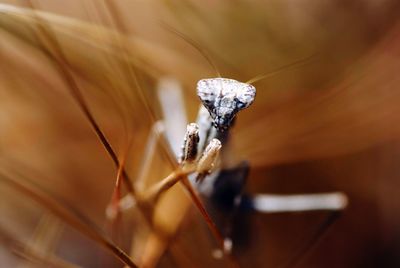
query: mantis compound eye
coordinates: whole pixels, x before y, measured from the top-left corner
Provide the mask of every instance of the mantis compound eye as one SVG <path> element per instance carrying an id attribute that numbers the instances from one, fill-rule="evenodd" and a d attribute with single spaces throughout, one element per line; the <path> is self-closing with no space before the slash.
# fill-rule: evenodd
<path id="1" fill-rule="evenodd" d="M 213 90 L 213 85 L 212 81 L 209 81 L 212 79 L 203 79 L 198 82 L 197 87 L 197 93 L 204 106 L 206 107 L 208 111 L 212 112 L 214 108 L 214 104 L 216 97 L 217 91 Z"/>
<path id="2" fill-rule="evenodd" d="M 237 110 L 241 110 L 245 108 L 246 108 L 246 103 L 240 102 L 242 101 L 237 100 L 236 107 L 239 109 Z"/>
<path id="3" fill-rule="evenodd" d="M 209 112 L 213 120 L 213 125 L 221 131 L 228 129 L 233 119 L 239 111 L 248 107 L 253 103 L 255 96 L 256 90 L 254 86 L 231 79 L 221 78 L 212 78 L 208 79 L 203 79 L 198 82 L 197 87 L 197 93 L 200 99 Z"/>

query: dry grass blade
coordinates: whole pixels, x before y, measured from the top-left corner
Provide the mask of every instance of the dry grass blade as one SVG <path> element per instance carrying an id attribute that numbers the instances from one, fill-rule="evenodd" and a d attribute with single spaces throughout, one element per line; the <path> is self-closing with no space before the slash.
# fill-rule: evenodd
<path id="1" fill-rule="evenodd" d="M 289 268 L 294 267 L 301 262 L 301 260 L 305 258 L 307 254 L 322 238 L 326 233 L 329 228 L 341 215 L 341 212 L 334 211 L 336 212 L 330 212 L 324 221 L 320 224 L 311 237 L 306 240 L 303 245 L 300 246 L 294 254 L 285 261 L 285 263 L 277 267 L 284 268 Z"/>
<path id="2" fill-rule="evenodd" d="M 116 36 L 116 43 L 121 51 L 122 56 L 122 60 L 120 65 L 120 69 L 127 81 L 130 87 L 138 89 L 136 91 L 140 99 L 143 103 L 145 107 L 146 111 L 149 115 L 152 121 L 155 122 L 156 120 L 156 116 L 153 108 L 152 110 L 151 104 L 144 94 L 144 91 L 139 82 L 138 79 L 135 68 L 130 61 L 131 56 L 128 49 L 126 45 L 123 41 L 122 36 Z M 104 1 L 111 15 L 111 20 L 115 23 L 117 30 L 121 33 L 125 35 L 126 33 L 126 28 L 121 20 L 120 20 L 113 2 L 111 1 Z"/>
<path id="3" fill-rule="evenodd" d="M 119 161 L 114 149 L 103 132 L 89 108 L 84 98 L 78 85 L 69 69 L 69 66 L 60 46 L 52 33 L 50 28 L 45 28 L 44 23 L 40 23 L 41 19 L 37 15 L 37 27 L 38 31 L 34 31 L 34 33 L 42 44 L 45 50 L 49 52 L 53 59 L 59 64 L 60 72 L 68 86 L 68 88 L 84 114 L 107 152 L 109 154 L 117 169 L 120 167 Z M 134 194 L 134 189 L 131 180 L 123 167 L 122 170 L 123 178 L 128 191 Z M 29 0 L 29 3 L 33 6 Z"/>
<path id="4" fill-rule="evenodd" d="M 109 62 L 104 61 L 105 56 L 111 57 L 119 64 L 128 62 L 153 78 L 158 78 L 162 75 L 167 73 L 177 77 L 188 77 L 192 79 L 197 79 L 194 73 L 205 72 L 206 68 L 202 68 L 172 49 L 168 49 L 159 45 L 137 36 L 131 36 L 128 38 L 113 30 L 97 25 L 74 19 L 39 11 L 33 11 L 25 8 L 21 8 L 3 4 L 0 4 L 0 27 L 25 41 L 35 47 L 41 47 L 32 31 L 32 25 L 38 25 L 37 17 L 41 18 L 41 23 L 45 25 L 51 25 L 52 32 L 56 35 L 60 45 L 69 64 L 76 74 L 82 74 L 85 78 L 89 80 L 105 91 L 118 87 L 126 93 L 133 89 L 127 86 L 126 80 L 116 81 L 113 78 L 106 75 L 110 70 Z M 129 101 L 136 105 L 142 106 L 143 104 L 133 98 L 129 98 Z M 121 45 L 121 41 L 126 44 L 125 48 L 128 52 L 120 51 Z M 171 67 L 176 65 L 177 69 Z"/>
<path id="5" fill-rule="evenodd" d="M 49 255 L 44 256 L 19 239 L 13 234 L 7 230 L 2 226 L 0 226 L 0 240 L 17 256 L 25 260 L 41 266 L 59 268 L 77 268 L 77 266 L 64 260 L 59 259 L 55 256 L 47 256 Z"/>
<path id="6" fill-rule="evenodd" d="M 366 55 L 352 66 L 348 73 L 341 81 L 327 89 L 299 95 L 281 105 L 286 109 L 277 109 L 260 116 L 245 128 L 241 129 L 234 138 L 242 141 L 236 150 L 245 154 L 254 166 L 267 165 L 338 156 L 365 150 L 392 140 L 398 139 L 399 128 L 397 123 L 399 119 L 399 104 L 400 96 L 397 89 L 400 80 L 397 74 L 399 63 L 400 24 L 398 25 Z M 269 138 L 259 146 L 250 145 L 251 141 L 260 139 L 259 132 Z"/>
<path id="7" fill-rule="evenodd" d="M 18 252 L 23 256 L 29 251 L 34 251 L 41 255 L 45 258 L 53 259 L 54 252 L 56 248 L 57 244 L 59 244 L 59 239 L 63 231 L 64 226 L 59 219 L 55 217 L 49 213 L 45 213 L 41 217 L 31 237 L 26 241 L 27 247 L 22 252 Z"/>
<path id="8" fill-rule="evenodd" d="M 123 177 L 123 173 L 125 166 L 126 158 L 127 154 L 126 151 L 120 162 L 120 166 L 118 168 L 115 184 L 113 194 L 112 194 L 110 202 L 106 210 L 106 214 L 109 219 L 111 219 L 111 230 L 113 241 L 117 241 L 118 229 L 119 223 L 120 225 L 121 216 L 121 212 L 120 208 L 119 203 L 121 199 L 121 182 Z"/>
<path id="9" fill-rule="evenodd" d="M 77 215 L 61 205 L 51 197 L 38 189 L 35 189 L 33 185 L 28 186 L 28 182 L 21 183 L 20 180 L 13 179 L 3 174 L 0 174 L 0 180 L 5 183 L 6 183 L 21 193 L 28 198 L 44 207 L 75 229 L 84 235 L 93 240 L 116 256 L 122 262 L 130 267 L 138 267 L 127 254 L 102 235 L 100 233 L 95 225 L 90 222 L 90 220 L 81 215 Z"/>
<path id="10" fill-rule="evenodd" d="M 182 180 L 183 184 L 190 195 L 194 203 L 204 218 L 209 228 L 217 239 L 217 241 L 222 250 L 224 249 L 224 238 L 213 221 L 212 221 L 211 217 L 206 210 L 200 199 L 198 195 L 193 188 L 188 180 L 186 178 Z"/>

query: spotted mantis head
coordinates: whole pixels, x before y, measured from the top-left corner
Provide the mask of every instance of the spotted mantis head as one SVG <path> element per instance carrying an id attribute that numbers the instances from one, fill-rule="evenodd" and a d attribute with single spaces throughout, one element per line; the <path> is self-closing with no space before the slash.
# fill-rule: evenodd
<path id="1" fill-rule="evenodd" d="M 198 82 L 197 87 L 197 93 L 200 99 L 209 112 L 213 120 L 213 126 L 222 132 L 228 129 L 233 119 L 239 111 L 250 106 L 254 100 L 256 92 L 256 90 L 254 86 L 231 79 L 221 78 L 213 78 L 209 79 L 203 79 Z"/>

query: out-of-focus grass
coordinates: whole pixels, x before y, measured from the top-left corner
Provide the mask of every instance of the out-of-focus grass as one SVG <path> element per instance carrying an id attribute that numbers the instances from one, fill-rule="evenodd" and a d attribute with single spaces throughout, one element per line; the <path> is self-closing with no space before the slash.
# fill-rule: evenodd
<path id="1" fill-rule="evenodd" d="M 399 155 L 398 146 L 400 97 L 398 76 L 400 27 L 397 19 L 400 7 L 397 1 L 345 1 L 303 1 L 218 1 L 147 1 L 118 1 L 111 7 L 102 1 L 69 1 L 61 4 L 53 1 L 34 1 L 36 9 L 52 12 L 39 21 L 34 13 L 0 9 L 0 124 L 1 168 L 11 174 L 22 174 L 77 209 L 100 226 L 105 224 L 104 211 L 112 192 L 116 171 L 70 94 L 52 54 L 37 37 L 37 23 L 44 23 L 56 37 L 75 79 L 99 123 L 120 157 L 131 139 L 132 144 L 128 154 L 127 169 L 134 179 L 139 171 L 146 138 L 155 119 L 160 117 L 154 90 L 157 79 L 167 74 L 182 82 L 189 117 L 194 120 L 198 103 L 194 87 L 198 79 L 215 76 L 212 69 L 197 51 L 161 26 L 166 23 L 184 33 L 208 51 L 224 76 L 244 81 L 309 55 L 315 55 L 309 64 L 288 70 L 256 83 L 257 99 L 253 106 L 240 115 L 234 128 L 232 154 L 237 160 L 248 159 L 252 168 L 248 188 L 250 192 L 268 192 L 287 193 L 343 190 L 350 196 L 350 207 L 333 228 L 299 266 L 308 267 L 396 267 L 399 262 L 399 201 L 396 194 Z M 303 240 L 307 238 L 322 220 L 323 213 L 301 215 L 241 215 L 235 228 L 238 242 L 234 251 L 243 267 L 278 265 L 285 262 Z M 187 214 L 181 230 L 174 239 L 160 266 L 222 265 L 210 257 L 213 241 L 197 212 Z M 18 241 L 29 239 L 44 210 L 8 187 L 1 185 L 1 224 L 15 235 Z M 63 258 L 77 264 L 90 267 L 114 265 L 98 247 L 67 227 L 59 238 L 55 251 Z M 131 235 L 136 236 L 134 260 L 139 258 L 148 228 L 137 211 L 123 216 L 121 247 L 129 252 Z M 162 178 L 170 169 L 161 152 L 153 164 L 152 179 Z M 8 255 L 4 248 L 4 258 L 12 265 L 19 261 Z M 28 6 L 27 2 L 11 1 L 15 5 Z M 131 78 L 133 69 L 140 86 Z M 154 118 L 147 111 L 146 105 L 150 105 Z"/>

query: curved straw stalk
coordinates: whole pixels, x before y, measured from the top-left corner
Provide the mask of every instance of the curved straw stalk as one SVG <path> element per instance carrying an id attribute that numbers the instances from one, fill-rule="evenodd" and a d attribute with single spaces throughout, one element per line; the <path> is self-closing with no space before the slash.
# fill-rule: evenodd
<path id="1" fill-rule="evenodd" d="M 253 166 L 262 166 L 336 156 L 364 150 L 399 137 L 400 129 L 398 122 L 400 118 L 400 95 L 397 89 L 400 84 L 400 79 L 397 73 L 400 66 L 400 23 L 392 29 L 389 35 L 375 46 L 373 50 L 364 56 L 357 62 L 350 66 L 349 70 L 344 78 L 327 88 L 298 95 L 277 106 L 266 114 L 261 114 L 254 120 L 238 130 L 234 140 L 235 150 L 240 152 L 250 160 Z M 254 108 L 248 113 L 256 113 L 258 109 L 264 109 L 256 104 Z M 263 141 L 254 145 L 256 140 Z"/>
<path id="2" fill-rule="evenodd" d="M 132 65 L 148 74 L 154 78 L 158 78 L 161 75 L 167 74 L 174 75 L 178 77 L 193 77 L 193 74 L 204 71 L 183 56 L 174 51 L 135 36 L 126 37 L 111 29 L 77 20 L 55 15 L 49 13 L 14 7 L 8 5 L 0 4 L 0 27 L 36 47 L 41 47 L 32 31 L 32 26 L 39 22 L 36 18 L 40 18 L 40 23 L 44 24 L 43 27 L 50 27 L 62 49 L 67 61 L 75 71 L 105 90 L 109 90 L 112 85 L 110 80 L 113 80 L 109 73 L 110 67 L 110 63 L 107 59 L 111 58 L 115 61 L 120 63 L 126 60 L 124 52 L 121 51 L 120 47 L 121 41 L 128 50 L 128 59 Z M 119 81 L 120 90 L 129 91 L 133 89 L 126 88 L 126 81 Z M 185 73 L 176 73 L 176 70 L 185 70 L 189 70 Z"/>
<path id="3" fill-rule="evenodd" d="M 26 197 L 32 201 L 36 202 L 40 205 L 45 208 L 68 224 L 73 228 L 89 238 L 95 241 L 113 254 L 125 264 L 130 267 L 137 267 L 127 254 L 102 235 L 96 226 L 83 216 L 75 214 L 60 204 L 46 193 L 37 189 L 26 181 L 23 183 L 19 180 L 14 179 L 3 174 L 0 174 L 0 181 L 9 185 Z"/>

